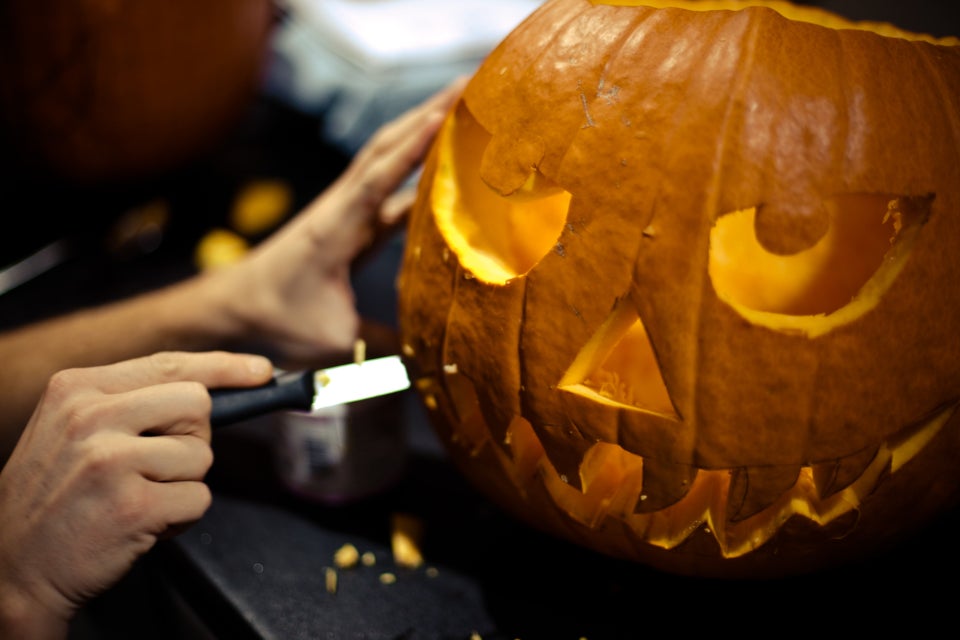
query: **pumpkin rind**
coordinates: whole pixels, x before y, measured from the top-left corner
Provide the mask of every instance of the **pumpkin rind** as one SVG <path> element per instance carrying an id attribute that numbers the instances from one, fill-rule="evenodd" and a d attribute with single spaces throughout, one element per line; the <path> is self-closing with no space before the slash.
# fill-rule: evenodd
<path id="1" fill-rule="evenodd" d="M 174 169 L 209 152 L 234 127 L 255 96 L 265 70 L 274 14 L 269 0 L 217 0 L 179 5 L 161 0 L 55 0 L 41 6 L 30 0 L 9 0 L 0 7 L 0 131 L 15 166 L 86 186 L 148 178 Z"/>
<path id="2" fill-rule="evenodd" d="M 659 2 L 656 7 L 550 0 L 508 36 L 480 67 L 430 153 L 413 213 L 400 278 L 400 324 L 409 364 L 455 462 L 483 490 L 532 524 L 595 549 L 683 573 L 706 575 L 776 575 L 809 570 L 867 553 L 917 528 L 957 500 L 960 482 L 943 450 L 958 452 L 955 408 L 960 392 L 960 290 L 955 283 L 960 257 L 960 47 L 954 38 L 935 41 L 870 25 L 853 25 L 819 10 L 805 9 L 796 20 L 785 3 Z M 896 217 L 897 232 L 874 275 L 847 306 L 817 315 L 753 311 L 726 297 L 710 275 L 711 231 L 721 217 L 754 207 L 756 241 L 772 254 L 795 254 L 819 243 L 844 208 L 829 208 L 836 200 L 867 207 L 887 202 Z M 543 224 L 549 249 L 525 271 L 499 281 L 469 260 L 483 246 L 450 235 L 460 220 L 482 232 L 489 205 L 471 211 L 469 198 L 452 218 L 439 209 L 478 178 L 507 202 L 536 201 L 539 189 L 571 195 L 563 228 Z M 643 407 L 570 380 L 598 363 L 629 325 L 642 327 L 672 406 Z M 921 502 L 902 494 L 923 488 L 938 471 L 949 477 Z M 614 370 L 608 384 L 625 386 Z"/>

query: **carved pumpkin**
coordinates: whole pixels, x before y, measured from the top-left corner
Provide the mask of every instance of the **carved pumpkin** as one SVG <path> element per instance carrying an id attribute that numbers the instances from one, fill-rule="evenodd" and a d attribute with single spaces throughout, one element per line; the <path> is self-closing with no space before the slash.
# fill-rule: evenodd
<path id="1" fill-rule="evenodd" d="M 398 282 L 403 351 L 438 433 L 462 473 L 495 501 L 535 527 L 602 552 L 677 573 L 710 576 L 783 576 L 841 564 L 896 544 L 955 504 L 960 493 L 960 416 L 960 279 L 960 40 L 925 38 L 884 25 L 849 22 L 821 10 L 774 2 L 602 2 L 550 0 L 507 37 L 482 64 L 435 142 L 422 177 Z"/>
<path id="2" fill-rule="evenodd" d="M 87 185 L 148 177 L 174 169 L 210 150 L 234 126 L 255 95 L 264 68 L 274 17 L 270 0 L 208 0 L 204 2 L 170 2 L 166 0 L 8 0 L 0 4 L 0 142 L 0 161 L 6 152 L 16 166 Z"/>

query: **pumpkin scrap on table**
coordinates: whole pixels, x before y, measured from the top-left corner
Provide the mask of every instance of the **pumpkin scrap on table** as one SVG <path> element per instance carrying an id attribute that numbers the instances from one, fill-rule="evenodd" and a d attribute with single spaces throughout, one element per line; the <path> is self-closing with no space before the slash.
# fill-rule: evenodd
<path id="1" fill-rule="evenodd" d="M 420 546 L 423 535 L 423 522 L 414 515 L 403 513 L 393 513 L 391 517 L 391 530 L 390 534 L 391 548 L 394 560 L 398 566 L 410 569 L 419 568 L 423 563 L 423 558 Z"/>
<path id="2" fill-rule="evenodd" d="M 655 2 L 548 0 L 491 51 L 448 116 L 425 163 L 399 278 L 399 317 L 404 357 L 441 440 L 462 473 L 492 499 L 531 525 L 600 552 L 680 574 L 721 577 L 788 576 L 852 562 L 901 541 L 958 503 L 960 439 L 960 247 L 960 40 L 909 33 L 885 24 L 852 22 L 822 10 L 779 2 Z"/>

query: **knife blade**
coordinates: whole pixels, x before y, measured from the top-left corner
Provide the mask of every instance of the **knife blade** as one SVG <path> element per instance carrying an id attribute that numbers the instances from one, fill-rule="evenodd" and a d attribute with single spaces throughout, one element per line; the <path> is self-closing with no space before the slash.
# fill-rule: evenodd
<path id="1" fill-rule="evenodd" d="M 211 423 L 214 428 L 281 409 L 310 411 L 341 404 L 354 402 L 404 390 L 410 387 L 409 377 L 399 356 L 394 355 L 321 369 L 279 373 L 266 385 L 258 387 L 221 389 L 211 390 L 212 404 Z"/>

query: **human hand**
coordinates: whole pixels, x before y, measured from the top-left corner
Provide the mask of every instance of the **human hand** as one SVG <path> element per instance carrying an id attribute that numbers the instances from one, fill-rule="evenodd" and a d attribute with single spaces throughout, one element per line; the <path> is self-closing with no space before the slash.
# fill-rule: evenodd
<path id="1" fill-rule="evenodd" d="M 199 353 L 167 352 L 106 366 L 62 371 L 52 377 L 18 444 L 0 474 L 0 637 L 61 637 L 65 637 L 69 621 L 81 605 L 117 582 L 158 539 L 200 518 L 211 502 L 210 491 L 202 481 L 212 462 L 209 421 L 211 402 L 207 388 L 259 385 L 269 381 L 274 368 L 264 357 L 220 352 Z"/>
<path id="2" fill-rule="evenodd" d="M 350 266 L 358 255 L 368 249 L 377 237 L 400 224 L 413 201 L 412 189 L 397 191 L 423 160 L 441 123 L 466 83 L 463 78 L 379 129 L 338 179 L 286 225 L 235 264 L 204 274 L 209 298 L 217 299 L 241 340 L 253 335 L 285 360 L 284 365 L 313 363 L 351 352 L 361 324 L 350 282 Z"/>

